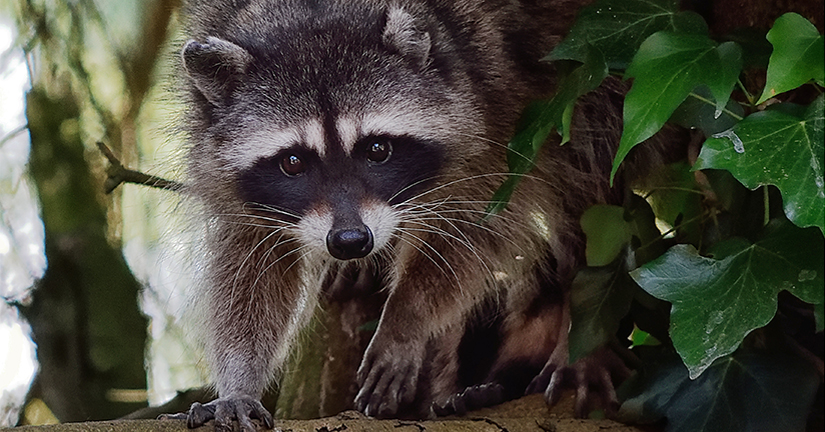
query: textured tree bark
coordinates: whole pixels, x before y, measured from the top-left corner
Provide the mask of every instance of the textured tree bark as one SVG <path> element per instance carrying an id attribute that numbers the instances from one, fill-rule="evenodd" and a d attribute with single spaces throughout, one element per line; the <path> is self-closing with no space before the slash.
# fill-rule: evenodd
<path id="1" fill-rule="evenodd" d="M 354 411 L 344 412 L 336 416 L 312 420 L 276 420 L 275 425 L 276 429 L 295 432 L 332 432 L 336 431 L 361 432 L 502 432 L 660 432 L 662 427 L 646 426 L 642 428 L 624 425 L 610 420 L 585 420 L 572 418 L 572 393 L 552 410 L 548 409 L 541 395 L 528 396 L 493 408 L 470 413 L 466 416 L 423 421 L 379 420 L 369 419 Z M 185 421 L 132 420 L 122 421 L 99 422 L 16 428 L 8 432 L 187 432 Z M 193 431 L 213 431 L 213 426 L 209 423 Z"/>

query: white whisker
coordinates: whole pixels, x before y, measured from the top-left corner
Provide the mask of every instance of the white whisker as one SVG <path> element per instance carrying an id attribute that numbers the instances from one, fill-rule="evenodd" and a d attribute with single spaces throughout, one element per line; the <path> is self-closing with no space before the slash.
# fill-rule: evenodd
<path id="1" fill-rule="evenodd" d="M 462 231 L 453 226 L 464 238 L 463 240 L 455 235 L 452 234 L 445 230 L 430 224 L 429 224 L 415 220 L 407 222 L 413 223 L 417 223 L 430 229 L 412 228 L 404 228 L 404 230 L 410 231 L 429 232 L 446 238 L 455 240 L 468 249 L 476 258 L 490 276 L 494 281 L 493 273 L 489 268 L 484 259 L 478 254 L 478 250 L 466 236 Z"/>
<path id="2" fill-rule="evenodd" d="M 305 246 L 299 246 L 299 247 L 292 249 L 288 252 L 281 255 L 271 263 L 259 271 L 254 282 L 252 283 L 252 287 L 255 287 L 266 272 L 282 260 L 296 253 L 305 248 Z M 250 298 L 247 304 L 247 313 L 251 313 L 254 297 L 257 292 L 254 288 L 251 292 Z M 284 272 L 284 274 L 297 262 L 303 258 L 303 255 L 298 257 Z M 268 250 L 265 255 L 269 255 L 273 249 L 279 245 L 275 245 Z"/>
<path id="3" fill-rule="evenodd" d="M 442 254 L 428 243 L 414 234 L 400 230 L 400 232 L 416 239 L 419 241 L 437 255 L 448 268 L 450 272 L 456 281 L 460 291 L 462 291 L 461 282 L 457 274 L 451 264 L 446 260 Z M 399 240 L 406 243 L 417 250 L 439 268 L 445 276 L 449 276 L 442 266 L 438 263 L 428 254 L 411 241 L 402 236 L 398 235 Z"/>
<path id="4" fill-rule="evenodd" d="M 527 179 L 538 181 L 551 185 L 553 185 L 546 180 L 539 177 L 528 174 L 516 174 L 508 172 L 498 172 L 494 173 L 486 173 L 455 179 L 428 189 L 404 201 L 404 202 L 408 202 L 416 200 L 420 200 L 423 196 L 460 183 L 469 181 L 493 178 L 499 177 L 503 180 L 512 175 L 516 175 L 522 179 L 522 180 Z M 400 194 L 402 192 L 398 192 L 394 197 Z M 402 204 L 402 203 L 393 205 L 396 206 Z M 409 187 L 403 189 L 408 189 Z"/>
<path id="5" fill-rule="evenodd" d="M 229 308 L 230 310 L 234 301 L 234 295 L 243 269 L 256 250 L 264 243 L 275 235 L 278 234 L 279 230 L 276 230 L 266 235 L 265 237 L 255 244 L 237 268 L 233 281 L 232 288 L 230 294 L 230 299 Z M 282 242 L 276 242 L 275 247 L 279 246 Z"/>
<path id="6" fill-rule="evenodd" d="M 532 159 L 528 157 L 522 153 L 510 148 L 509 143 L 507 144 L 502 143 L 477 134 L 469 134 L 455 131 L 451 134 L 458 136 L 467 137 L 477 139 L 482 141 L 505 149 L 519 157 L 524 160 L 532 163 Z"/>

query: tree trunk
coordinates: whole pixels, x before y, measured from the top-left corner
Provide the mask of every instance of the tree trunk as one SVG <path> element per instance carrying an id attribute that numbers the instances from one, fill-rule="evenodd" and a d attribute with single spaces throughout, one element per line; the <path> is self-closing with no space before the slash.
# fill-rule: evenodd
<path id="1" fill-rule="evenodd" d="M 139 311 L 138 296 L 141 286 L 134 278 L 121 253 L 120 245 L 112 245 L 107 240 L 106 207 L 102 198 L 102 179 L 93 179 L 79 132 L 79 109 L 71 91 L 51 92 L 36 86 L 27 96 L 27 116 L 31 139 L 30 171 L 39 192 L 45 233 L 45 246 L 48 268 L 34 291 L 31 304 L 20 308 L 31 325 L 40 367 L 29 397 L 41 398 L 61 421 L 117 418 L 145 405 L 146 373 L 144 367 L 147 320 Z"/>

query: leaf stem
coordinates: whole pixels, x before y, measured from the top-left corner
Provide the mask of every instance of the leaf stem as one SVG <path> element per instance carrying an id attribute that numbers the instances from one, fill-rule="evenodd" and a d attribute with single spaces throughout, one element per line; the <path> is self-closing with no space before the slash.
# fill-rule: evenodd
<path id="1" fill-rule="evenodd" d="M 695 98 L 700 101 L 709 104 L 707 105 L 715 106 L 714 102 L 695 93 L 693 91 L 688 95 Z M 744 118 L 731 111 L 724 107 L 721 111 L 727 114 L 738 121 L 744 120 L 742 119 Z"/>
<path id="2" fill-rule="evenodd" d="M 763 215 L 763 226 L 767 226 L 770 221 L 770 199 L 768 189 L 766 186 L 762 186 L 763 192 L 764 208 Z"/>
<path id="3" fill-rule="evenodd" d="M 755 102 L 755 97 L 752 95 L 750 93 L 746 88 L 742 82 L 740 78 L 739 80 L 738 78 L 737 83 L 740 89 L 745 95 L 750 105 L 753 106 Z"/>
<path id="4" fill-rule="evenodd" d="M 660 191 L 678 191 L 698 194 L 699 195 L 704 195 L 705 193 L 699 190 L 690 188 L 680 187 L 651 187 L 649 188 L 645 188 L 648 192 L 643 198 L 647 199 L 650 196 L 655 192 Z"/>
<path id="5" fill-rule="evenodd" d="M 668 235 L 675 232 L 679 229 L 698 220 L 704 219 L 704 218 L 712 215 L 711 211 L 705 211 L 698 215 L 685 221 L 683 221 L 679 224 L 673 227 L 659 236 L 645 244 L 636 249 L 640 250 L 651 246 L 658 241 L 662 240 Z"/>

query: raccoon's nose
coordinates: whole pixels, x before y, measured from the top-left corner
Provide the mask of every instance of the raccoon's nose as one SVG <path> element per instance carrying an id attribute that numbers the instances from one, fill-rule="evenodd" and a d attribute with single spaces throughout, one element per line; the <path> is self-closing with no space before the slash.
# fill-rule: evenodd
<path id="1" fill-rule="evenodd" d="M 373 235 L 369 227 L 363 225 L 358 228 L 335 229 L 330 231 L 326 239 L 327 247 L 330 254 L 337 259 L 346 260 L 364 257 L 371 252 L 374 244 L 373 239 Z"/>

